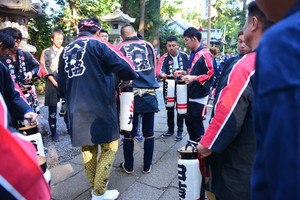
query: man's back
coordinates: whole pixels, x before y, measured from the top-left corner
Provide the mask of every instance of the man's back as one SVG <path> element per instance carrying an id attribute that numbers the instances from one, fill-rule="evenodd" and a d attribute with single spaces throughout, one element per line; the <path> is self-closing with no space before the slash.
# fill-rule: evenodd
<path id="1" fill-rule="evenodd" d="M 127 80 L 136 78 L 136 74 L 131 70 L 130 63 L 123 55 L 117 53 L 112 45 L 97 39 L 87 32 L 82 32 L 77 40 L 66 46 L 60 58 L 59 73 L 59 87 L 60 93 L 66 100 L 71 117 L 71 132 L 75 133 L 72 138 L 72 142 L 74 146 L 90 145 L 110 142 L 113 139 L 118 139 L 119 135 L 116 108 L 114 89 L 114 81 L 113 72 L 117 73 L 122 79 Z M 85 132 L 90 131 L 91 134 L 81 134 Z M 76 124 L 81 124 L 81 126 L 76 126 Z"/>
<path id="2" fill-rule="evenodd" d="M 155 52 L 153 47 L 149 42 L 142 40 L 140 40 L 136 37 L 127 37 L 124 41 L 117 46 L 117 48 L 121 50 L 125 56 L 132 60 L 135 68 L 135 72 L 140 75 L 137 79 L 133 80 L 131 87 L 146 88 L 158 88 L 159 86 L 155 78 Z"/>
<path id="3" fill-rule="evenodd" d="M 299 122 L 300 112 L 300 108 L 299 104 L 300 100 L 300 72 L 299 68 L 300 64 L 300 51 L 299 47 L 300 43 L 300 2 L 298 1 L 286 17 L 268 30 L 262 38 L 258 51 L 256 71 L 256 82 L 254 104 L 254 120 L 256 137 L 258 141 L 257 151 L 252 179 L 253 185 L 252 191 L 253 199 L 300 199 L 299 181 L 300 177 L 299 168 L 299 134 L 300 126 Z M 279 35 L 284 35 L 284 37 L 279 37 Z M 284 173 L 281 172 L 284 168 Z"/>

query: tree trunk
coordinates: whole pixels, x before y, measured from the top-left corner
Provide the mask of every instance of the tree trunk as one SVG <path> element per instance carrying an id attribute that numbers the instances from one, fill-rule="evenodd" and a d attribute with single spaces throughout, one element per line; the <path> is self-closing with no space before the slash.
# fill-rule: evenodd
<path id="1" fill-rule="evenodd" d="M 242 28 L 246 21 L 247 7 L 247 3 L 246 5 L 247 0 L 243 0 L 243 8 L 242 13 L 241 24 L 241 28 Z"/>
<path id="2" fill-rule="evenodd" d="M 71 13 L 71 19 L 69 20 L 70 24 L 70 26 L 71 26 L 73 30 L 73 34 L 76 35 L 77 31 L 77 25 L 79 21 L 78 18 L 79 20 L 78 12 L 76 6 L 76 1 L 69 0 L 66 2 L 70 5 L 69 6 Z"/>
<path id="3" fill-rule="evenodd" d="M 151 37 L 152 41 L 152 43 L 155 49 L 157 49 L 159 55 L 160 49 L 160 39 L 159 41 L 160 35 L 160 12 L 161 0 L 149 0 L 150 4 L 153 8 L 151 10 L 152 20 L 153 24 L 151 28 L 152 29 L 150 37 Z"/>
<path id="4" fill-rule="evenodd" d="M 140 21 L 138 31 L 144 38 L 145 23 L 145 0 L 140 0 Z"/>
<path id="5" fill-rule="evenodd" d="M 127 0 L 122 0 L 122 9 L 121 10 L 125 13 L 127 13 Z"/>

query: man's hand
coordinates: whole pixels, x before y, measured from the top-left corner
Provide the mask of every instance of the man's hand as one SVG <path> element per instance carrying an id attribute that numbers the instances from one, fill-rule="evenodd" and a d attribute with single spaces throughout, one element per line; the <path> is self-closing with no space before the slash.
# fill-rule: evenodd
<path id="1" fill-rule="evenodd" d="M 179 70 L 173 72 L 174 77 L 178 77 L 183 75 L 183 71 Z"/>
<path id="2" fill-rule="evenodd" d="M 165 79 L 167 78 L 167 74 L 163 73 L 161 75 L 160 73 L 160 78 Z"/>
<path id="3" fill-rule="evenodd" d="M 53 85 L 54 86 L 57 88 L 58 86 L 58 84 L 54 78 L 54 76 L 53 75 L 49 75 L 48 78 L 48 79 Z"/>
<path id="4" fill-rule="evenodd" d="M 197 81 L 198 77 L 193 75 L 185 75 L 187 76 L 183 76 L 183 80 L 184 80 L 186 84 L 188 84 L 194 81 Z"/>
<path id="5" fill-rule="evenodd" d="M 34 126 L 32 125 L 37 125 L 37 121 L 38 115 L 36 113 L 32 112 L 29 112 L 24 115 L 24 119 L 28 120 L 29 124 L 29 125 Z"/>
<path id="6" fill-rule="evenodd" d="M 197 147 L 198 153 L 200 153 L 202 157 L 206 157 L 209 156 L 212 152 L 212 151 L 202 145 L 203 144 L 198 143 Z"/>
<path id="7" fill-rule="evenodd" d="M 25 77 L 24 80 L 26 81 L 30 81 L 32 78 L 32 72 L 27 72 Z"/>
<path id="8" fill-rule="evenodd" d="M 121 89 L 127 85 L 131 85 L 132 84 L 132 80 L 127 81 L 121 80 L 121 82 L 119 84 L 119 88 Z"/>

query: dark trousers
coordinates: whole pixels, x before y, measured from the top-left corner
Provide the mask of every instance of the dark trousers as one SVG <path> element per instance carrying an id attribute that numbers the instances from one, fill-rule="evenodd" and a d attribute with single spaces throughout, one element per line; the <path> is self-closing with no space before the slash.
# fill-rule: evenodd
<path id="1" fill-rule="evenodd" d="M 174 107 L 170 108 L 167 108 L 167 121 L 169 132 L 174 132 L 174 126 L 175 128 L 174 121 Z M 177 132 L 182 133 L 183 131 L 183 120 L 184 122 L 185 115 L 179 115 L 177 112 Z"/>
<path id="2" fill-rule="evenodd" d="M 186 124 L 187 128 L 190 138 L 190 140 L 196 141 L 200 141 L 201 138 L 204 133 L 203 117 L 205 109 L 205 105 L 194 102 L 190 102 L 189 100 L 188 105 L 186 117 Z"/>
<path id="3" fill-rule="evenodd" d="M 194 116 L 187 114 L 186 117 L 186 124 L 190 139 L 190 140 L 199 142 L 201 138 L 204 133 L 203 117 L 201 116 Z"/>
<path id="4" fill-rule="evenodd" d="M 56 120 L 57 110 L 57 106 L 48 106 L 48 120 L 51 133 L 51 134 L 55 134 L 56 132 L 56 124 L 57 118 Z M 68 114 L 64 115 L 64 120 L 66 124 L 68 132 L 69 132 L 68 121 L 67 115 Z"/>
<path id="5" fill-rule="evenodd" d="M 136 128 L 138 124 L 138 115 L 140 114 L 142 119 L 142 130 L 144 138 L 145 138 L 144 143 L 144 159 L 143 157 L 144 169 L 145 171 L 149 169 L 152 164 L 153 153 L 154 149 L 154 129 L 153 131 L 154 125 L 154 112 L 151 113 L 134 113 L 133 126 L 133 130 L 136 130 Z M 124 159 L 125 161 L 124 166 L 127 170 L 131 171 L 133 170 L 134 156 L 133 157 L 134 149 L 134 141 L 133 139 L 135 135 L 135 131 L 132 131 L 130 135 L 124 137 L 123 149 Z"/>

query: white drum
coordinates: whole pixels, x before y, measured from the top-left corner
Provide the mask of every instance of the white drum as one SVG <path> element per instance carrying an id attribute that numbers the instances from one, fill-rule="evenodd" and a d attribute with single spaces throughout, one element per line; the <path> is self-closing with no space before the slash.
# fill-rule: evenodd
<path id="1" fill-rule="evenodd" d="M 32 143 L 36 148 L 38 156 L 39 155 L 45 157 L 44 147 L 42 137 L 38 130 L 37 126 L 26 126 L 28 127 L 23 127 L 19 128 L 19 131 L 25 135 L 23 138 L 28 141 Z"/>
<path id="2" fill-rule="evenodd" d="M 120 129 L 122 131 L 131 131 L 133 126 L 133 121 L 134 103 L 134 94 L 131 90 L 131 92 L 124 92 L 120 93 L 119 97 L 120 99 L 120 113 L 119 113 Z"/>
<path id="3" fill-rule="evenodd" d="M 201 176 L 199 161 L 197 157 L 198 154 L 194 145 L 190 146 L 189 147 L 193 148 L 188 148 L 188 146 L 192 144 L 188 141 L 188 145 L 186 147 L 186 148 L 179 151 L 180 155 L 180 157 L 178 161 L 178 165 L 179 195 L 179 199 L 182 200 L 196 200 L 200 199 L 201 186 L 202 180 L 202 174 Z"/>
<path id="4" fill-rule="evenodd" d="M 175 82 L 174 78 L 167 78 L 165 81 L 165 92 L 166 90 L 165 94 L 166 96 L 165 95 L 166 101 L 166 107 L 174 107 L 175 103 Z"/>
<path id="5" fill-rule="evenodd" d="M 179 81 L 176 86 L 176 90 L 177 92 L 176 96 L 177 110 L 178 114 L 186 114 L 187 112 L 187 85 L 183 82 Z"/>

